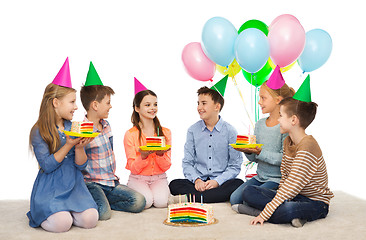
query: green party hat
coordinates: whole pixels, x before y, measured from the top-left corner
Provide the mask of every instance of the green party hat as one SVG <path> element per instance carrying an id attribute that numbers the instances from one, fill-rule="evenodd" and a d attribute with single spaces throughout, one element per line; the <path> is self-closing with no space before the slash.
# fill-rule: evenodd
<path id="1" fill-rule="evenodd" d="M 210 88 L 214 90 L 215 90 L 221 94 L 222 96 L 223 97 L 224 97 L 225 89 L 226 91 L 226 86 L 228 78 L 229 75 L 227 75 L 219 81 L 214 85 Z"/>
<path id="2" fill-rule="evenodd" d="M 298 90 L 293 97 L 294 99 L 305 102 L 309 102 L 313 101 L 311 99 L 310 82 L 310 75 L 308 75 L 301 85 Z"/>
<path id="3" fill-rule="evenodd" d="M 92 62 L 90 62 L 89 70 L 87 76 L 85 84 L 85 86 L 99 85 L 103 85 L 103 84 L 94 66 Z"/>

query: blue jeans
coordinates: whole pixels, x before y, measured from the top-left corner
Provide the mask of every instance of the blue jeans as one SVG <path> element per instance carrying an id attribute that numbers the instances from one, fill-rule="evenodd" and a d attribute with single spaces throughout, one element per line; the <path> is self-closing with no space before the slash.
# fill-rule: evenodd
<path id="1" fill-rule="evenodd" d="M 260 186 L 266 188 L 275 190 L 277 189 L 279 184 L 275 182 L 272 181 L 262 182 L 259 181 L 254 178 L 251 178 L 251 179 L 245 182 L 240 186 L 232 193 L 230 197 L 230 201 L 231 205 L 238 204 L 243 204 L 243 191 L 246 186 L 252 186 L 250 185 Z"/>
<path id="2" fill-rule="evenodd" d="M 284 202 L 277 208 L 268 221 L 272 223 L 290 223 L 292 219 L 298 218 L 310 221 L 326 217 L 328 213 L 328 209 L 329 205 L 321 201 L 312 200 L 300 194 L 291 200 L 287 200 Z M 257 186 L 247 186 L 243 192 L 243 198 L 246 203 L 251 207 L 255 208 L 262 211 L 269 202 L 275 197 L 277 191 L 264 188 Z"/>
<path id="3" fill-rule="evenodd" d="M 108 220 L 111 216 L 111 210 L 130 212 L 136 213 L 141 212 L 144 208 L 146 203 L 145 199 L 143 195 L 122 184 L 118 184 L 114 187 L 107 186 L 99 184 L 100 183 L 91 182 L 86 184 L 87 187 L 98 207 L 99 220 Z"/>

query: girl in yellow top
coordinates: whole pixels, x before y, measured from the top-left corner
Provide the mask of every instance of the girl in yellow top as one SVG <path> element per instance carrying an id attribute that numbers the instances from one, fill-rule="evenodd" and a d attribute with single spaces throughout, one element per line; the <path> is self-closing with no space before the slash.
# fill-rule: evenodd
<path id="1" fill-rule="evenodd" d="M 171 133 L 169 129 L 162 127 L 156 115 L 158 110 L 156 94 L 150 90 L 145 90 L 136 93 L 133 103 L 133 111 L 131 119 L 134 126 L 125 133 L 124 142 L 125 151 L 127 159 L 126 169 L 130 170 L 131 172 L 127 185 L 145 196 L 146 202 L 145 208 L 149 208 L 153 205 L 160 208 L 167 207 L 168 199 L 170 192 L 168 185 L 167 177 L 165 172 L 171 167 L 171 150 L 157 151 L 143 151 L 138 147 L 146 145 L 146 137 L 153 136 L 164 136 L 166 139 L 166 144 L 171 146 Z"/>

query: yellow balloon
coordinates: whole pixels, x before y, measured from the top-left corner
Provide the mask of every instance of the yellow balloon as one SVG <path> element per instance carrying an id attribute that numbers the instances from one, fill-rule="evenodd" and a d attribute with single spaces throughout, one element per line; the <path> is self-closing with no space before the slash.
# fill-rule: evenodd
<path id="1" fill-rule="evenodd" d="M 285 67 L 280 68 L 281 73 L 282 72 L 285 72 L 289 70 L 293 67 L 297 60 L 295 61 L 289 65 Z M 270 57 L 268 61 L 272 69 L 275 69 L 276 67 L 276 66 L 272 61 Z"/>
<path id="2" fill-rule="evenodd" d="M 235 59 L 234 59 L 232 63 L 227 67 L 219 66 L 221 65 L 216 65 L 216 69 L 222 74 L 225 75 L 229 75 L 229 77 L 233 77 L 240 72 L 241 68 Z"/>

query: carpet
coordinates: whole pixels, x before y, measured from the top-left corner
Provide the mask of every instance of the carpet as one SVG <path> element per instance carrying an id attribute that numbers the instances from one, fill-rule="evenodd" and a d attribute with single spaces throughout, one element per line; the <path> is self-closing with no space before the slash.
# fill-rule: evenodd
<path id="1" fill-rule="evenodd" d="M 252 217 L 235 213 L 231 208 L 229 203 L 220 203 L 212 204 L 215 216 L 218 220 L 218 224 L 200 227 L 177 227 L 164 225 L 163 222 L 166 218 L 167 214 L 167 209 L 150 208 L 138 214 L 113 211 L 111 220 L 106 221 L 99 221 L 97 227 L 93 229 L 83 229 L 76 227 L 72 227 L 67 233 L 49 233 L 40 228 L 33 228 L 29 227 L 27 218 L 25 214 L 29 209 L 29 200 L 4 200 L 0 201 L 0 239 L 101 239 L 105 240 L 116 239 L 186 239 L 190 240 L 197 239 L 203 240 L 208 239 L 269 239 L 273 240 L 280 239 L 315 239 L 319 240 L 324 239 L 366 239 L 366 201 L 342 192 L 335 192 L 335 197 L 331 200 L 330 211 L 327 218 L 307 223 L 301 228 L 295 228 L 288 224 L 284 224 L 278 225 L 265 222 L 264 226 L 251 226 L 249 223 Z"/>

